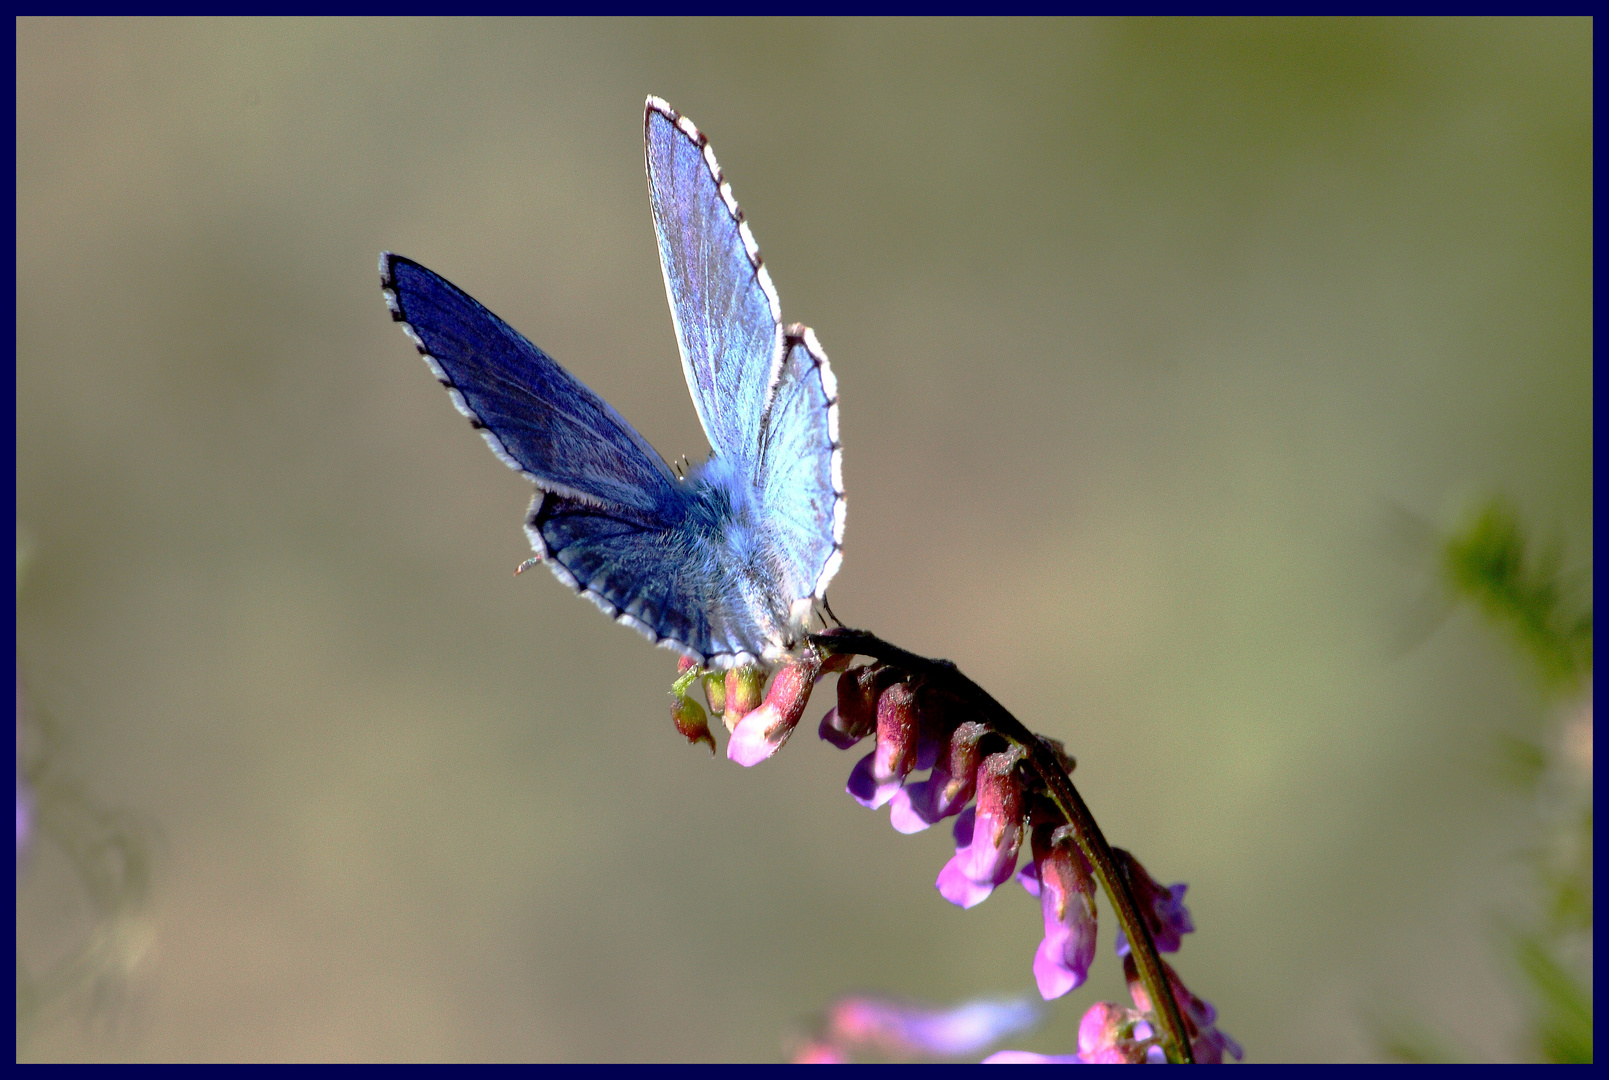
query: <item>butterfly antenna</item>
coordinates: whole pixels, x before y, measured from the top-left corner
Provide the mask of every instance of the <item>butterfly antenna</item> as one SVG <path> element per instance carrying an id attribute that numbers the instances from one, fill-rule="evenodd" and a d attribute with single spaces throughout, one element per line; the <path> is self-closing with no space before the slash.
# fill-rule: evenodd
<path id="1" fill-rule="evenodd" d="M 833 623 L 840 627 L 844 626 L 842 620 L 838 618 L 831 608 L 824 596 L 821 601 L 821 605 L 825 610 L 826 614 L 831 618 Z M 825 618 L 823 622 L 825 626 Z"/>

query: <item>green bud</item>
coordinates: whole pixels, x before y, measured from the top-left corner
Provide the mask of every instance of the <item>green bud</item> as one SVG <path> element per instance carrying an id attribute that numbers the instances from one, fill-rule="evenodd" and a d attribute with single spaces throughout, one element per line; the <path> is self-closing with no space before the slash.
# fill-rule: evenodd
<path id="1" fill-rule="evenodd" d="M 713 756 L 716 752 L 716 743 L 709 729 L 704 708 L 695 701 L 685 696 L 676 696 L 673 703 L 672 718 L 677 731 L 691 743 L 705 742 Z"/>
<path id="2" fill-rule="evenodd" d="M 710 713 L 717 715 L 723 715 L 725 711 L 725 674 L 720 672 L 707 672 L 702 677 L 703 686 L 709 705 Z"/>
<path id="3" fill-rule="evenodd" d="M 762 703 L 765 684 L 769 673 L 765 667 L 752 666 L 730 669 L 725 673 L 725 707 L 723 720 L 728 730 L 734 729 L 739 721 Z"/>

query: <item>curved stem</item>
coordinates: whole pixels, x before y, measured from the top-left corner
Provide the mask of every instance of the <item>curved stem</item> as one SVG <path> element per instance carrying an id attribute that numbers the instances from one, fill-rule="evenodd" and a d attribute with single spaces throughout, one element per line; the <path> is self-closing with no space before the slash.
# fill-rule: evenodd
<path id="1" fill-rule="evenodd" d="M 808 638 L 815 647 L 827 653 L 864 655 L 938 683 L 979 710 L 987 724 L 1000 735 L 1024 749 L 1028 763 L 1040 777 L 1053 803 L 1072 827 L 1075 839 L 1110 901 L 1129 942 L 1141 980 L 1157 1014 L 1165 1051 L 1171 1063 L 1193 1063 L 1193 1055 L 1181 1016 L 1147 923 L 1141 916 L 1130 887 L 1096 821 L 1053 751 L 975 682 L 964 676 L 952 662 L 927 658 L 899 648 L 868 632 L 843 628 Z"/>

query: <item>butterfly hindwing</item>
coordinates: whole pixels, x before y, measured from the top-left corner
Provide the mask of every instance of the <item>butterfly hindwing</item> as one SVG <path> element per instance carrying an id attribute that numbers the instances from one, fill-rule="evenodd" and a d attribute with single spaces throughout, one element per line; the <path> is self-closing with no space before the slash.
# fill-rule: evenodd
<path id="1" fill-rule="evenodd" d="M 703 664 L 723 646 L 713 643 L 709 618 L 712 572 L 710 552 L 683 524 L 671 529 L 647 530 L 594 506 L 546 493 L 538 493 L 527 516 L 526 531 L 532 543 L 559 579 L 594 601 L 609 616 L 638 630 L 658 644 L 672 646 Z"/>
<path id="2" fill-rule="evenodd" d="M 758 482 L 765 519 L 787 580 L 783 583 L 790 598 L 802 601 L 822 598 L 840 563 L 846 511 L 837 412 L 837 384 L 829 363 L 812 330 L 796 325 L 786 331 L 786 357 L 763 422 Z"/>
<path id="3" fill-rule="evenodd" d="M 645 113 L 645 153 L 651 202 L 662 266 L 685 373 L 698 415 L 715 453 L 753 465 L 767 392 L 780 356 L 780 306 L 757 247 L 703 134 L 661 100 L 649 97 Z"/>

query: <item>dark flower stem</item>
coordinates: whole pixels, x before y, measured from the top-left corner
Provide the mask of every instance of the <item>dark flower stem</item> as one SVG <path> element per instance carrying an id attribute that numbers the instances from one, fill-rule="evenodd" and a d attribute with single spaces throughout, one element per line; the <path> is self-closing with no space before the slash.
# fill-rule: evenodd
<path id="1" fill-rule="evenodd" d="M 828 633 L 811 635 L 809 641 L 825 653 L 864 655 L 924 678 L 977 708 L 984 722 L 998 734 L 1023 748 L 1030 767 L 1038 774 L 1051 800 L 1072 827 L 1075 839 L 1112 904 L 1118 920 L 1129 941 L 1143 985 L 1157 1014 L 1165 1052 L 1171 1063 L 1194 1063 L 1185 1028 L 1150 932 L 1140 912 L 1128 882 L 1094 818 L 1054 752 L 983 689 L 960 672 L 951 661 L 926 658 L 893 645 L 869 632 L 839 628 Z"/>

